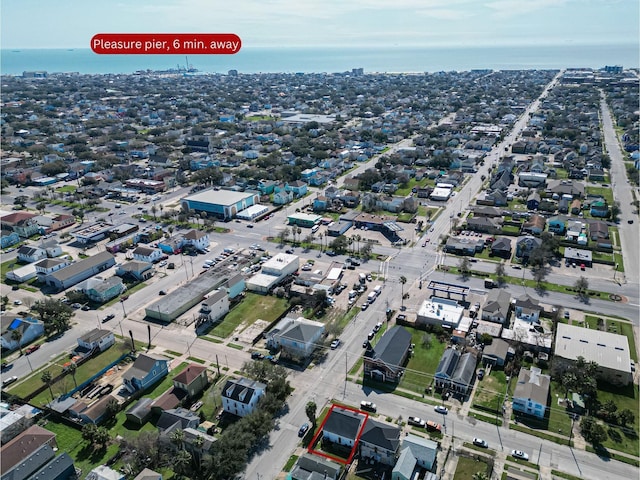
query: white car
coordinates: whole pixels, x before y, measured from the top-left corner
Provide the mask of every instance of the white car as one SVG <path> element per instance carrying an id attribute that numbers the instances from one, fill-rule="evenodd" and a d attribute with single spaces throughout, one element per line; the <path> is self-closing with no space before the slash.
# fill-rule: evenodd
<path id="1" fill-rule="evenodd" d="M 22 301 L 20 300 L 16 300 L 12 303 L 14 303 L 14 305 L 22 305 Z"/>
<path id="2" fill-rule="evenodd" d="M 330 346 L 330 347 L 332 350 L 337 348 L 340 344 L 341 343 L 339 339 L 334 339 L 336 340 L 333 340 Z"/>
<path id="3" fill-rule="evenodd" d="M 448 409 L 446 407 L 438 405 L 434 407 L 435 412 L 442 414 L 446 414 L 448 413 Z"/>
<path id="4" fill-rule="evenodd" d="M 529 459 L 529 455 L 526 453 L 522 451 L 518 450 L 513 450 L 512 449 L 511 454 L 514 458 L 523 460 L 528 461 Z"/>
<path id="5" fill-rule="evenodd" d="M 473 440 L 473 444 L 480 447 L 484 448 L 488 448 L 488 444 L 486 440 L 479 438 L 474 438 Z"/>

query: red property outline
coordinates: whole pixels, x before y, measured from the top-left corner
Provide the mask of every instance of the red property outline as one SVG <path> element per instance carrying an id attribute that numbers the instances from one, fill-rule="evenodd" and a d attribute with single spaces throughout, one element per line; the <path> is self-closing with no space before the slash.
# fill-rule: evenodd
<path id="1" fill-rule="evenodd" d="M 311 441 L 308 448 L 308 452 L 312 454 L 321 456 L 345 465 L 350 463 L 355 455 L 357 447 L 365 426 L 369 418 L 369 414 L 361 410 L 343 405 L 332 404 L 329 411 L 321 425 L 320 428 Z M 359 431 L 355 439 L 353 447 L 347 460 L 322 452 L 316 450 L 312 448 L 315 445 L 318 438 L 322 432 L 327 421 L 335 408 L 336 408 L 353 412 L 364 416 L 365 418 Z"/>

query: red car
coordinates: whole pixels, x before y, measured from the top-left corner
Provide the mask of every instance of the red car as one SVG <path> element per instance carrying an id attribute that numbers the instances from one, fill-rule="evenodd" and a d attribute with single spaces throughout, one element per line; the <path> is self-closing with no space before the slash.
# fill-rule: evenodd
<path id="1" fill-rule="evenodd" d="M 39 349 L 41 345 L 39 344 L 34 344 L 25 349 L 25 353 L 28 355 L 34 352 Z"/>

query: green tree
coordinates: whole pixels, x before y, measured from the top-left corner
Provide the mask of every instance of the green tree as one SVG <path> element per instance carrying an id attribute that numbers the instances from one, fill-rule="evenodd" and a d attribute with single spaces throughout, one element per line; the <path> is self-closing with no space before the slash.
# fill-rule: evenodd
<path id="1" fill-rule="evenodd" d="M 18 350 L 19 348 L 20 355 L 23 355 L 22 344 L 23 331 L 19 329 L 13 329 L 11 332 L 11 340 L 17 342 Z"/>
<path id="2" fill-rule="evenodd" d="M 533 267 L 532 270 L 533 277 L 536 282 L 537 287 L 541 287 L 547 275 L 548 271 L 546 267 L 538 265 Z"/>
<path id="3" fill-rule="evenodd" d="M 45 331 L 50 334 L 54 332 L 58 333 L 62 333 L 70 327 L 70 320 L 74 312 L 71 307 L 63 303 L 59 300 L 51 298 L 48 298 L 44 300 L 36 302 L 32 309 L 39 314 L 39 316 L 45 327 Z"/>
<path id="4" fill-rule="evenodd" d="M 348 247 L 348 240 L 345 235 L 341 235 L 337 237 L 330 243 L 330 248 L 334 251 L 339 254 L 343 254 L 347 251 Z"/>
<path id="5" fill-rule="evenodd" d="M 177 450 L 181 450 L 183 448 L 184 444 L 184 437 L 185 439 L 184 430 L 179 428 L 170 433 L 170 439 L 171 443 L 175 446 Z"/>
<path id="6" fill-rule="evenodd" d="M 504 264 L 501 262 L 496 265 L 495 271 L 496 279 L 498 285 L 501 285 L 500 286 L 504 284 L 505 278 L 505 269 Z"/>
<path id="7" fill-rule="evenodd" d="M 603 425 L 596 421 L 597 420 L 590 416 L 586 416 L 582 418 L 580 425 L 581 433 L 585 440 L 591 443 L 595 446 L 602 444 L 608 437 L 607 433 Z"/>
<path id="8" fill-rule="evenodd" d="M 460 260 L 459 267 L 460 272 L 461 276 L 465 279 L 469 278 L 470 272 L 470 263 L 469 258 L 465 256 Z"/>
<path id="9" fill-rule="evenodd" d="M 370 259 L 372 251 L 372 244 L 369 242 L 365 242 L 360 251 L 361 256 L 366 260 Z"/>
<path id="10" fill-rule="evenodd" d="M 431 348 L 432 344 L 432 335 L 429 333 L 424 333 L 422 336 L 422 346 L 426 349 L 427 349 Z"/>
<path id="11" fill-rule="evenodd" d="M 1 301 L 3 309 L 5 309 L 9 302 L 9 298 L 7 295 L 3 295 L 1 298 Z"/>
<path id="12" fill-rule="evenodd" d="M 317 406 L 314 401 L 309 401 L 306 405 L 305 410 L 307 417 L 313 426 L 314 427 L 316 426 L 316 422 L 317 420 L 316 416 L 317 410 Z"/>
<path id="13" fill-rule="evenodd" d="M 41 380 L 48 388 L 49 389 L 52 401 L 54 400 L 54 395 L 51 387 L 52 383 L 52 374 L 47 370 L 45 370 L 41 375 Z"/>
<path id="14" fill-rule="evenodd" d="M 574 284 L 574 289 L 578 292 L 578 296 L 583 299 L 588 297 L 589 282 L 588 281 L 584 276 L 581 276 Z"/>
<path id="15" fill-rule="evenodd" d="M 620 425 L 624 427 L 635 424 L 635 416 L 634 412 L 629 409 L 623 409 L 617 413 L 617 420 Z"/>
<path id="16" fill-rule="evenodd" d="M 284 245 L 286 242 L 290 234 L 290 232 L 289 228 L 284 228 L 286 229 L 282 230 L 278 233 L 278 238 L 280 245 Z"/>
<path id="17" fill-rule="evenodd" d="M 106 419 L 110 419 L 115 417 L 120 410 L 120 405 L 116 399 L 114 398 L 110 398 L 112 399 L 109 399 L 106 406 L 105 417 Z M 75 382 L 75 377 L 74 380 Z"/>

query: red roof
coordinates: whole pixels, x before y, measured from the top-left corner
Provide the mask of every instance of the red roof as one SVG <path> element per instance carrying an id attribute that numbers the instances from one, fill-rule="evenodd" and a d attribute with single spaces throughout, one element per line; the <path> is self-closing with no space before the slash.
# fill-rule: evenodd
<path id="1" fill-rule="evenodd" d="M 184 370 L 179 374 L 173 377 L 173 381 L 183 384 L 188 385 L 196 379 L 202 372 L 206 370 L 206 367 L 204 366 L 192 363 Z"/>
<path id="2" fill-rule="evenodd" d="M 22 212 L 17 212 L 13 213 L 3 216 L 0 220 L 4 223 L 12 225 L 16 225 L 22 221 L 38 216 L 35 213 L 24 212 L 20 211 Z"/>

